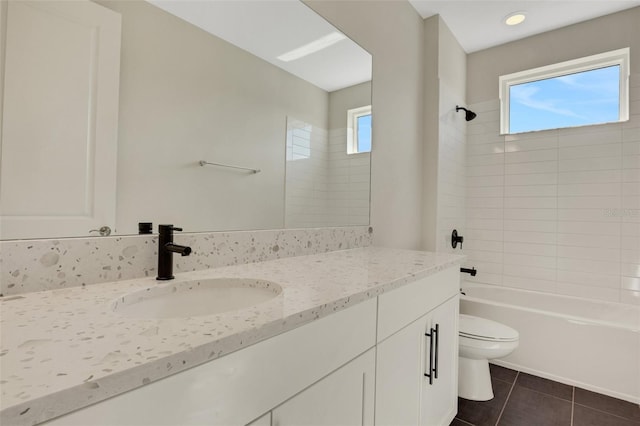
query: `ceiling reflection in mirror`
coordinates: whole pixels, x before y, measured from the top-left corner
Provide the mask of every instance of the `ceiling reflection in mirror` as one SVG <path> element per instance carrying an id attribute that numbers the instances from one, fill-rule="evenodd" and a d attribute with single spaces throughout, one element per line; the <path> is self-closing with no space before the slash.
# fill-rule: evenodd
<path id="1" fill-rule="evenodd" d="M 370 120 L 352 121 L 353 111 L 371 106 L 371 56 L 301 2 L 294 1 L 106 0 L 65 2 L 8 1 L 1 4 L 7 24 L 0 34 L 4 46 L 2 132 L 0 235 L 2 239 L 69 237 L 95 235 L 106 225 L 116 235 L 137 234 L 138 222 L 172 223 L 190 232 L 358 225 L 369 224 L 370 153 L 350 151 L 355 139 L 365 137 Z M 68 10 L 71 3 L 80 10 Z"/>

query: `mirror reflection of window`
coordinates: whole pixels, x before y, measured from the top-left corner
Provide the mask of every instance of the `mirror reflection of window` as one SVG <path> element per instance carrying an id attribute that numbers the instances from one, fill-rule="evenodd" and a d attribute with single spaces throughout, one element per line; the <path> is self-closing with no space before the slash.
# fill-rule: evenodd
<path id="1" fill-rule="evenodd" d="M 372 110 L 371 105 L 361 107 L 347 110 L 347 121 L 348 125 L 347 132 L 347 154 L 353 154 L 362 153 L 371 151 L 371 143 L 372 133 L 371 129 L 372 123 Z"/>

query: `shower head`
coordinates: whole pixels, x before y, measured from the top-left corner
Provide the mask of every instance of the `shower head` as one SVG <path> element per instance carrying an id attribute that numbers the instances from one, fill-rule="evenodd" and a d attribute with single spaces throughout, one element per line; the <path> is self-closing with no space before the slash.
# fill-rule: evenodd
<path id="1" fill-rule="evenodd" d="M 460 110 L 464 110 L 465 112 L 465 119 L 466 121 L 470 121 L 476 118 L 477 114 L 463 107 L 456 106 L 456 112 L 458 112 Z"/>

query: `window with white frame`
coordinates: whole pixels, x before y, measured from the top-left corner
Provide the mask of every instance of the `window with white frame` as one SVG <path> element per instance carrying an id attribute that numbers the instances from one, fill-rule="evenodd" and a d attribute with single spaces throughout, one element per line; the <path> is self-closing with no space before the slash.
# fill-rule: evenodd
<path id="1" fill-rule="evenodd" d="M 371 151 L 372 139 L 372 109 L 371 105 L 361 107 L 347 110 L 347 153 L 350 154 L 362 153 Z"/>
<path id="2" fill-rule="evenodd" d="M 500 78 L 501 134 L 508 134 L 624 121 L 628 120 L 629 47 L 618 50 L 502 76 Z"/>

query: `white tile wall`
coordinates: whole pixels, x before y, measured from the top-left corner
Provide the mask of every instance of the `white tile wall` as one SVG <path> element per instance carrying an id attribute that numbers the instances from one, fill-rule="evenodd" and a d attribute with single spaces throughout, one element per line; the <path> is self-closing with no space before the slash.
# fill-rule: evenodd
<path id="1" fill-rule="evenodd" d="M 329 130 L 329 148 L 328 171 L 329 178 L 328 197 L 329 226 L 352 225 L 365 225 L 369 223 L 370 181 L 370 153 L 347 154 L 347 128 Z"/>
<path id="2" fill-rule="evenodd" d="M 285 209 L 285 228 L 300 228 L 334 226 L 369 225 L 370 183 L 370 153 L 346 154 L 347 128 L 326 130 L 288 116 L 286 147 L 287 151 Z"/>
<path id="3" fill-rule="evenodd" d="M 286 145 L 285 228 L 322 227 L 327 225 L 327 205 L 328 177 L 327 165 L 328 159 L 328 134 L 326 130 L 293 118 L 287 117 Z"/>
<path id="4" fill-rule="evenodd" d="M 603 300 L 640 304 L 640 89 L 640 74 L 631 74 L 631 116 L 629 122 L 499 136 L 499 100 L 470 105 L 471 109 L 487 119 L 470 121 L 467 128 L 466 170 L 467 176 L 467 232 L 465 246 L 469 266 L 475 266 L 479 272 L 475 278 L 466 277 L 479 282 L 579 296 Z"/>

